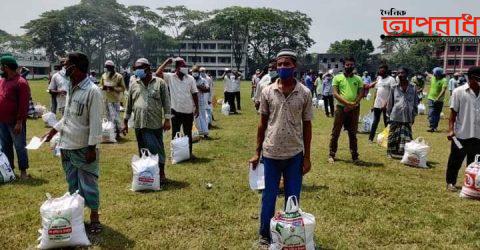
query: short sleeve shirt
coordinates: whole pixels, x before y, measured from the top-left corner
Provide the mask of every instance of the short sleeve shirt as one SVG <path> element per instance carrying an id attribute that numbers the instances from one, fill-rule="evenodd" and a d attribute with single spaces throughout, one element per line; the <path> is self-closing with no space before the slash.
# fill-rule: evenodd
<path id="1" fill-rule="evenodd" d="M 432 76 L 431 78 L 430 91 L 429 89 L 428 99 L 430 100 L 434 100 L 443 101 L 445 95 L 441 98 L 443 99 L 438 99 L 440 94 L 443 88 L 447 88 L 448 86 L 448 84 L 446 78 L 438 79 L 434 76 Z"/>
<path id="2" fill-rule="evenodd" d="M 362 80 L 359 76 L 354 75 L 350 77 L 347 77 L 343 74 L 338 74 L 333 78 L 333 82 L 332 84 L 333 86 L 338 88 L 339 92 L 339 95 L 343 97 L 345 99 L 350 102 L 354 102 L 357 98 L 360 93 L 360 90 L 363 88 L 364 84 Z M 343 105 L 339 103 L 338 105 Z"/>
<path id="3" fill-rule="evenodd" d="M 69 87 L 69 82 L 58 72 L 52 76 L 48 89 L 50 90 L 63 91 L 68 91 Z M 57 104 L 57 108 L 64 108 L 66 104 L 66 95 L 58 94 L 56 96 Z"/>
<path id="4" fill-rule="evenodd" d="M 171 108 L 177 112 L 189 114 L 193 113 L 195 108 L 192 94 L 198 93 L 198 90 L 196 86 L 196 82 L 194 78 L 190 75 L 185 75 L 182 80 L 174 73 L 163 73 L 163 77 L 167 85 L 170 92 Z"/>
<path id="5" fill-rule="evenodd" d="M 455 89 L 452 94 L 450 108 L 457 112 L 457 116 L 454 128 L 456 136 L 460 139 L 466 139 L 475 138 L 480 139 L 480 115 L 478 115 L 480 112 L 480 96 L 476 96 L 474 92 L 470 88 L 468 84 L 465 84 Z"/>
<path id="6" fill-rule="evenodd" d="M 377 79 L 376 90 L 377 90 L 376 97 L 374 104 L 374 108 L 385 108 L 387 104 L 388 99 L 390 95 L 390 92 L 393 86 L 397 84 L 394 78 L 390 76 L 383 78 L 379 76 Z"/>
<path id="7" fill-rule="evenodd" d="M 264 157 L 283 160 L 291 158 L 304 150 L 303 137 L 303 122 L 313 120 L 313 113 L 311 93 L 309 89 L 300 83 L 297 83 L 293 91 L 287 97 L 278 89 L 278 81 L 265 87 L 262 92 L 260 102 L 260 114 L 268 116 L 268 125 L 265 134 L 265 139 L 263 143 L 263 149 L 262 153 Z"/>
<path id="8" fill-rule="evenodd" d="M 99 88 L 100 87 L 101 89 L 103 86 L 112 87 L 122 90 L 120 91 L 115 90 L 113 91 L 103 91 L 108 102 L 120 102 L 122 98 L 122 95 L 126 88 L 125 85 L 123 77 L 120 73 L 114 73 L 111 77 L 109 73 L 105 73 L 101 76 Z"/>

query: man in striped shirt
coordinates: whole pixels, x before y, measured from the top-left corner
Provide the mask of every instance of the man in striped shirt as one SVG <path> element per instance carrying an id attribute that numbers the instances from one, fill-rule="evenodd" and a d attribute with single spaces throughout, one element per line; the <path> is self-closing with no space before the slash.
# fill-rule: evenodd
<path id="1" fill-rule="evenodd" d="M 101 123 L 103 111 L 103 99 L 101 91 L 90 79 L 88 75 L 89 60 L 85 54 L 77 52 L 69 53 L 65 62 L 66 76 L 70 81 L 65 109 L 63 118 L 57 123 L 47 136 L 47 142 L 58 132 L 60 132 L 60 138 L 59 145 L 61 149 L 62 164 L 65 172 L 68 185 L 69 192 L 73 193 L 78 190 L 80 195 L 85 199 L 85 205 L 91 209 L 90 220 L 90 233 L 99 233 L 102 229 L 99 219 L 98 208 L 99 210 L 99 198 L 98 179 L 99 173 L 97 144 L 101 143 L 102 128 Z"/>

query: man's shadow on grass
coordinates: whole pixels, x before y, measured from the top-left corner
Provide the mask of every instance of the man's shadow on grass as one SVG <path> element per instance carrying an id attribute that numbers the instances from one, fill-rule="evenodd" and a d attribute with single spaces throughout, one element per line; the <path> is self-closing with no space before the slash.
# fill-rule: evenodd
<path id="1" fill-rule="evenodd" d="M 335 159 L 335 163 L 339 162 L 343 162 L 347 164 L 348 165 L 356 166 L 361 167 L 385 167 L 385 165 L 384 163 L 374 162 L 369 162 L 361 160 L 360 160 L 356 163 L 352 162 L 354 161 L 349 160 Z M 333 165 L 335 165 L 334 163 Z"/>
<path id="2" fill-rule="evenodd" d="M 329 190 L 329 186 L 325 185 L 315 185 L 317 184 L 307 185 L 303 184 L 302 187 L 302 192 L 313 192 L 324 191 Z"/>
<path id="3" fill-rule="evenodd" d="M 102 224 L 103 229 L 101 233 L 97 235 L 88 235 L 88 239 L 89 238 L 93 246 L 97 246 L 103 249 L 130 249 L 134 248 L 135 244 L 134 240 L 130 239 L 123 234 L 108 226 L 109 225 Z"/>
<path id="4" fill-rule="evenodd" d="M 48 180 L 35 177 L 30 177 L 29 179 L 23 180 L 18 176 L 16 176 L 16 178 L 13 182 L 3 183 L 5 184 L 0 184 L 0 188 L 2 185 L 25 186 L 40 186 L 49 182 Z"/>

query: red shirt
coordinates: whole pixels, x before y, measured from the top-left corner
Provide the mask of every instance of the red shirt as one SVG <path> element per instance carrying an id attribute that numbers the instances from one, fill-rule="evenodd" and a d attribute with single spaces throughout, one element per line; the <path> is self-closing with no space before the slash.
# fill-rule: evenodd
<path id="1" fill-rule="evenodd" d="M 27 81 L 18 75 L 17 75 L 9 79 L 4 78 L 0 78 L 0 123 L 14 123 L 18 120 L 24 121 L 27 117 L 29 103 L 30 91 Z"/>

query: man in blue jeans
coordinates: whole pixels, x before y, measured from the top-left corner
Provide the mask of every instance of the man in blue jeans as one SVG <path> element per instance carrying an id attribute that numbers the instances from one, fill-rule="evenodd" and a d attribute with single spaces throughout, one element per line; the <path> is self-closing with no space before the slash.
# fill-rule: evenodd
<path id="1" fill-rule="evenodd" d="M 440 119 L 441 114 L 443 107 L 445 95 L 448 85 L 448 83 L 445 77 L 443 69 L 439 67 L 433 68 L 433 75 L 431 78 L 430 89 L 427 97 L 428 101 L 429 110 L 428 115 L 430 128 L 427 132 L 433 132 L 437 131 L 438 126 Z"/>
<path id="2" fill-rule="evenodd" d="M 284 182 L 285 198 L 294 195 L 299 199 L 302 183 L 302 175 L 310 171 L 311 166 L 310 159 L 310 149 L 312 132 L 311 123 L 313 116 L 311 92 L 307 87 L 296 81 L 294 74 L 296 67 L 296 55 L 292 50 L 283 49 L 277 56 L 277 70 L 280 79 L 264 88 L 260 98 L 260 107 L 261 119 L 257 133 L 257 147 L 255 155 L 249 160 L 255 170 L 262 154 L 265 171 L 265 188 L 262 195 L 262 200 L 260 224 L 260 245 L 267 245 L 271 242 L 270 227 L 270 220 L 274 216 L 276 200 L 279 189 L 280 179 L 283 175 Z"/>
<path id="3" fill-rule="evenodd" d="M 17 156 L 17 160 L 21 179 L 28 179 L 27 170 L 29 166 L 28 155 L 26 148 L 26 125 L 27 113 L 29 105 L 30 90 L 27 81 L 17 73 L 18 65 L 15 59 L 9 55 L 5 55 L 0 58 L 0 105 L 1 109 L 0 116 L 0 149 L 7 157 L 13 170 L 14 166 L 14 147 Z"/>

